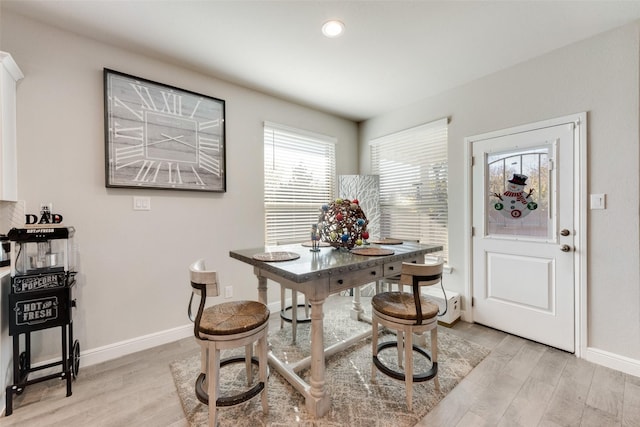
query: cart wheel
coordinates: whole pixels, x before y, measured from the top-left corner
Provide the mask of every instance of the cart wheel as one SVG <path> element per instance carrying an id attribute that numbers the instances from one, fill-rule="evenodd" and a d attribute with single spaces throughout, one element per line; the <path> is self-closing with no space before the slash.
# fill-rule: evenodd
<path id="1" fill-rule="evenodd" d="M 72 357 L 72 367 L 71 365 L 73 378 L 77 378 L 78 371 L 79 371 L 80 349 L 80 345 L 78 340 L 75 340 L 73 344 Z"/>

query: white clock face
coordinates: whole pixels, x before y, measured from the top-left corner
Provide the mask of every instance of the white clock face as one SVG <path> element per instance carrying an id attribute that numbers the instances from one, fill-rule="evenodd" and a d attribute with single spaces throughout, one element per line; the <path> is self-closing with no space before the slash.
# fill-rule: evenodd
<path id="1" fill-rule="evenodd" d="M 105 93 L 105 122 L 107 187 L 139 187 L 212 191 L 226 191 L 225 164 L 225 128 L 224 121 L 225 101 L 106 69 L 104 73 Z"/>

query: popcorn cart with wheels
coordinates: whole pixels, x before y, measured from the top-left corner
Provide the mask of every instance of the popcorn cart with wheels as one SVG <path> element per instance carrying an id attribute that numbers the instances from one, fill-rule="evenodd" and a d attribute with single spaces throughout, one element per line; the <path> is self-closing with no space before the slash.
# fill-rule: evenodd
<path id="1" fill-rule="evenodd" d="M 79 342 L 73 339 L 73 308 L 77 306 L 74 297 L 76 269 L 75 265 L 74 238 L 75 228 L 56 224 L 42 224 L 25 228 L 14 228 L 9 231 L 8 238 L 11 243 L 11 287 L 8 300 L 9 306 L 9 334 L 13 339 L 13 384 L 6 387 L 6 417 L 13 413 L 13 397 L 22 393 L 28 385 L 56 378 L 66 380 L 66 396 L 72 395 L 72 380 L 76 378 L 79 370 L 80 348 Z M 31 367 L 31 333 L 54 327 L 61 327 L 61 360 L 35 367 Z M 59 372 L 41 375 L 35 378 L 29 378 L 32 373 L 50 369 L 60 365 Z"/>

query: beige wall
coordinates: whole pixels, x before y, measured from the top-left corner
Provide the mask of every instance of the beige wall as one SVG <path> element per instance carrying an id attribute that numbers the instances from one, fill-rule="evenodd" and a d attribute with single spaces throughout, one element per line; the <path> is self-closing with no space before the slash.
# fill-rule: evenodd
<path id="1" fill-rule="evenodd" d="M 607 193 L 607 210 L 588 211 L 588 304 L 587 309 L 588 345 L 594 353 L 624 359 L 640 373 L 640 307 L 638 187 L 639 175 L 638 123 L 639 65 L 638 25 L 634 24 L 567 47 L 391 113 L 363 122 L 360 127 L 360 173 L 370 172 L 368 140 L 402 129 L 444 117 L 450 117 L 449 138 L 450 181 L 449 188 L 450 259 L 455 272 L 447 280 L 447 287 L 464 293 L 468 261 L 465 251 L 465 221 L 464 138 L 492 131 L 581 112 L 588 111 L 588 193 Z"/>
<path id="2" fill-rule="evenodd" d="M 257 298 L 257 281 L 250 267 L 230 258 L 228 254 L 231 249 L 262 246 L 264 239 L 263 188 L 263 120 L 272 121 L 337 137 L 337 174 L 357 173 L 357 125 L 352 122 L 287 102 L 172 65 L 118 49 L 28 20 L 5 10 L 2 17 L 2 49 L 10 52 L 25 74 L 18 90 L 19 199 L 25 199 L 27 212 L 38 212 L 40 202 L 53 202 L 54 211 L 63 214 L 65 223 L 75 226 L 79 257 L 78 308 L 74 319 L 75 331 L 84 350 L 91 351 L 179 327 L 188 324 L 186 308 L 190 293 L 187 268 L 197 257 L 204 257 L 210 267 L 218 269 L 223 285 L 235 285 L 234 298 Z M 104 181 L 103 67 L 220 98 L 226 100 L 227 157 L 227 192 L 223 194 L 157 190 L 106 189 Z M 60 351 L 57 333 L 33 352 L 36 360 Z M 133 195 L 151 197 L 151 211 L 132 211 Z M 269 299 L 276 300 L 280 293 L 273 287 Z"/>

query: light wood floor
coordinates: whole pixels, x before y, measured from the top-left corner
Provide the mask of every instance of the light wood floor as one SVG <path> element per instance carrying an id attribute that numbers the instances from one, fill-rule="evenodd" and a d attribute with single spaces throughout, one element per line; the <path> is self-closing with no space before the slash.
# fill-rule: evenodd
<path id="1" fill-rule="evenodd" d="M 459 322 L 450 330 L 493 351 L 419 423 L 418 427 L 489 426 L 595 426 L 599 427 L 612 426 L 640 427 L 640 378 L 631 376 L 578 359 L 573 355 L 478 325 Z M 0 426 L 92 426 L 187 426 L 169 368 L 170 362 L 194 353 L 198 349 L 193 339 L 189 338 L 97 365 L 81 368 L 73 387 L 73 396 L 65 397 L 64 381 L 53 380 L 29 386 L 22 395 L 14 399 L 14 411 L 11 416 L 0 418 Z M 272 316 L 271 328 L 279 328 L 278 313 Z"/>

